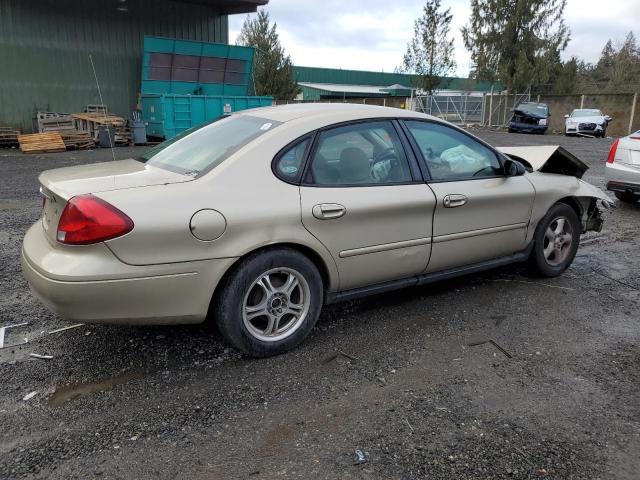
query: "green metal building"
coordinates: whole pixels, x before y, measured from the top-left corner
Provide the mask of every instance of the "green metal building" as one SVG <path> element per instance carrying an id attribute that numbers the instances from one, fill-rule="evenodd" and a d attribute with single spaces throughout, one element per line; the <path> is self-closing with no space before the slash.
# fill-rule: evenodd
<path id="1" fill-rule="evenodd" d="M 412 82 L 412 76 L 407 74 L 337 69 L 294 66 L 294 75 L 301 88 L 300 100 L 313 101 L 325 99 L 353 98 L 406 97 L 411 96 Z M 490 91 L 492 86 L 491 82 L 479 82 L 472 79 L 464 78 L 448 77 L 441 80 L 438 91 L 484 93 Z M 494 91 L 499 91 L 503 88 L 499 82 L 493 82 Z"/>
<path id="2" fill-rule="evenodd" d="M 33 130 L 33 119 L 36 111 L 79 112 L 86 104 L 101 104 L 89 57 L 93 59 L 104 102 L 112 112 L 125 117 L 135 108 L 140 90 L 143 37 L 149 35 L 182 39 L 224 43 L 228 42 L 228 14 L 255 12 L 258 6 L 268 4 L 267 0 L 0 0 L 0 126 L 9 126 L 28 132 Z"/>

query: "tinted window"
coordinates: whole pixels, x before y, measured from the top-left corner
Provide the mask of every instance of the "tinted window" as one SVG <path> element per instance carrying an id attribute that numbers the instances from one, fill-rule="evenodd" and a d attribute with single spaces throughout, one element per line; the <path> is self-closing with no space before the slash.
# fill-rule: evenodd
<path id="1" fill-rule="evenodd" d="M 376 185 L 408 182 L 412 180 L 409 165 L 399 138 L 391 122 L 380 121 L 339 127 L 320 133 L 317 145 L 306 180 L 317 185 Z"/>
<path id="2" fill-rule="evenodd" d="M 310 142 L 309 137 L 291 147 L 279 155 L 275 167 L 277 175 L 284 180 L 295 182 L 300 178 L 301 171 L 303 167 L 303 163 L 305 154 Z"/>
<path id="3" fill-rule="evenodd" d="M 495 154 L 489 149 L 471 137 L 452 128 L 440 124 L 414 121 L 407 121 L 406 124 L 416 141 L 427 163 L 432 179 L 437 180 L 466 179 L 500 175 L 502 171 L 501 166 Z"/>
<path id="4" fill-rule="evenodd" d="M 244 146 L 266 132 L 280 124 L 272 120 L 246 115 L 232 115 L 186 131 L 146 152 L 139 158 L 149 164 L 180 173 L 195 175 L 209 171 Z"/>

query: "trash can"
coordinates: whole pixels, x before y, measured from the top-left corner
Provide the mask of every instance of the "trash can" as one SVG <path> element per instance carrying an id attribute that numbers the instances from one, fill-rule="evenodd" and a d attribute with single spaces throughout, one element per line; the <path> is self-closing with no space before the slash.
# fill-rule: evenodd
<path id="1" fill-rule="evenodd" d="M 98 146 L 101 148 L 109 148 L 113 146 L 115 147 L 115 126 L 110 126 L 102 125 L 98 127 Z"/>
<path id="2" fill-rule="evenodd" d="M 147 143 L 146 127 L 146 123 L 143 121 L 132 121 L 132 133 L 133 143 L 136 145 L 142 145 Z"/>

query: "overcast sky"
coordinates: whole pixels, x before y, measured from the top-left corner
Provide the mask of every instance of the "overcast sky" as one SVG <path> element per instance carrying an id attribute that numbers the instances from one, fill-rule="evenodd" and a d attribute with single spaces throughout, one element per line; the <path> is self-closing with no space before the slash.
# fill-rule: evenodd
<path id="1" fill-rule="evenodd" d="M 270 0 L 267 8 L 273 21 L 277 22 L 281 43 L 296 65 L 392 72 L 400 63 L 408 42 L 412 37 L 414 21 L 421 13 L 424 0 L 325 0 L 319 1 L 297 0 Z M 629 31 L 633 30 L 640 41 L 640 0 L 568 0 L 565 12 L 565 18 L 571 30 L 571 40 L 564 54 L 565 59 L 574 55 L 591 62 L 596 61 L 604 44 L 609 38 L 621 42 Z M 464 77 L 469 73 L 470 57 L 463 44 L 459 29 L 468 22 L 470 0 L 442 0 L 443 8 L 450 7 L 453 15 L 451 36 L 455 38 L 457 74 Z M 230 42 L 234 43 L 246 15 L 229 16 Z"/>

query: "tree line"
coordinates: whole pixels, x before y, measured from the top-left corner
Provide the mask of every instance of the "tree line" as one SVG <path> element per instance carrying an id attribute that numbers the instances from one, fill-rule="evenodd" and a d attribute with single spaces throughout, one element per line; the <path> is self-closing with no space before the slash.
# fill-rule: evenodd
<path id="1" fill-rule="evenodd" d="M 551 94 L 592 93 L 632 93 L 640 90 L 640 50 L 633 32 L 629 32 L 622 44 L 617 46 L 611 39 L 604 45 L 599 60 L 593 64 L 574 57 L 564 61 L 560 58 L 571 38 L 571 33 L 563 18 L 567 0 L 470 0 L 470 18 L 461 32 L 465 47 L 471 54 L 473 66 L 469 74 L 471 80 L 497 82 L 510 91 Z M 410 75 L 412 86 L 429 93 L 435 90 L 443 77 L 451 76 L 456 67 L 451 27 L 452 18 L 451 9 L 442 9 L 441 0 L 426 0 L 420 16 L 415 20 L 413 37 L 408 44 L 400 66 L 396 70 Z M 293 64 L 280 42 L 276 22 L 272 24 L 268 12 L 262 8 L 254 18 L 247 17 L 236 43 L 255 48 L 252 91 L 257 95 L 270 95 L 280 100 L 292 100 L 301 91 L 293 75 Z"/>

